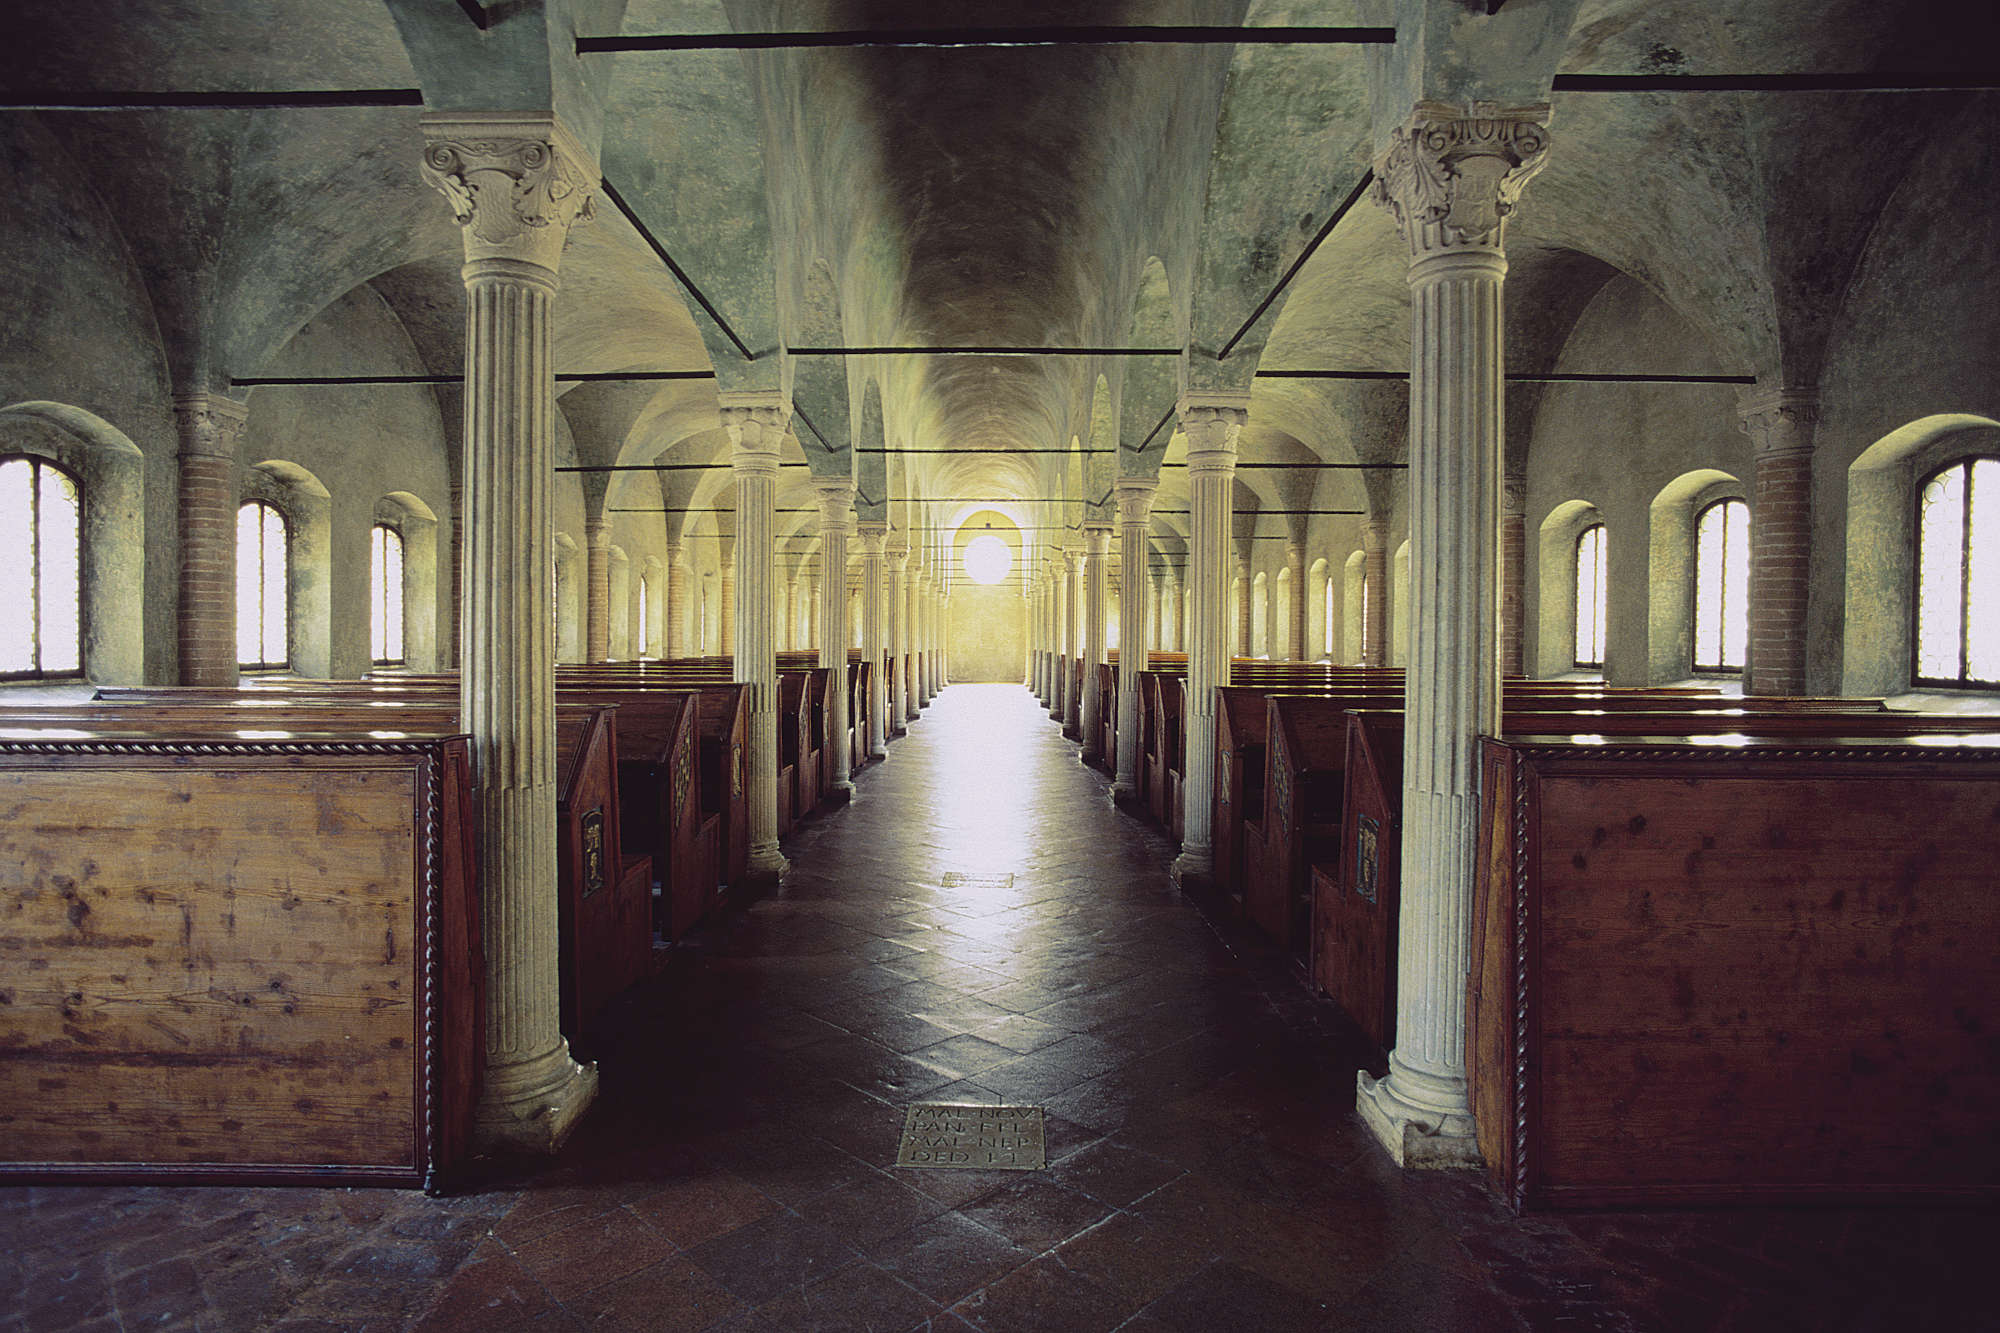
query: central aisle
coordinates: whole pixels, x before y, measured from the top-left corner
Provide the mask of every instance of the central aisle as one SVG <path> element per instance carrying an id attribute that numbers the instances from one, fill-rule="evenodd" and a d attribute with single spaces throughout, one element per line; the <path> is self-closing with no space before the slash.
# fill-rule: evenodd
<path id="1" fill-rule="evenodd" d="M 1511 1218 L 1473 1173 L 1400 1173 L 1366 1137 L 1353 1112 L 1357 1053 L 1343 1025 L 1267 949 L 1211 923 L 1169 884 L 1167 843 L 1109 805 L 1107 785 L 1019 685 L 954 685 L 858 781 L 854 804 L 808 822 L 789 846 L 784 888 L 673 955 L 669 968 L 616 1009 L 617 1041 L 599 1048 L 604 1090 L 560 1162 L 543 1168 L 442 1294 L 430 1326 L 485 1330 L 534 1324 L 654 1330 L 1104 1330 L 1415 1331 L 1910 1328 L 1952 1305 L 1990 1234 L 1961 1211 L 1899 1212 L 1895 1228 L 1863 1211 L 1683 1213 Z M 893 1164 L 906 1104 L 932 1100 L 1043 1105 L 1049 1113 L 1049 1168 L 1036 1173 L 897 1168 Z"/>
<path id="2" fill-rule="evenodd" d="M 1168 881 L 1169 845 L 1110 806 L 1106 786 L 1020 685 L 951 686 L 881 763 L 860 772 L 852 806 L 808 823 L 789 844 L 785 886 L 690 949 L 623 1011 L 619 1044 L 602 1050 L 603 1094 L 566 1155 L 591 1208 L 624 1201 L 615 1223 L 518 1243 L 514 1258 L 539 1277 L 585 1263 L 602 1286 L 567 1302 L 570 1313 L 655 1328 L 692 1328 L 755 1308 L 760 1329 L 962 1327 L 944 1306 L 985 1329 L 1113 1329 L 1147 1308 L 1154 1327 L 1377 1328 L 1398 1291 L 1427 1288 L 1426 1304 L 1398 1316 L 1502 1317 L 1490 1298 L 1447 1272 L 1393 1266 L 1412 1246 L 1443 1260 L 1451 1247 L 1434 1216 L 1411 1202 L 1351 1117 L 1354 1062 L 1315 1021 L 1326 1013 L 1273 961 L 1237 953 Z M 1003 1102 L 1047 1107 L 1050 1167 L 1038 1173 L 892 1168 L 905 1104 L 912 1101 Z M 579 1202 L 569 1191 L 536 1189 L 498 1231 L 531 1235 L 537 1213 Z M 1349 1223 L 1322 1221 L 1339 1199 L 1349 1205 Z"/>

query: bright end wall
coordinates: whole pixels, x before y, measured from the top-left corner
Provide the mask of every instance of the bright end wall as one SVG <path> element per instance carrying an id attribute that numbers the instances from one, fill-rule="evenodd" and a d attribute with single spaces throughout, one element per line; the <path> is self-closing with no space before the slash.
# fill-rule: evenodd
<path id="1" fill-rule="evenodd" d="M 1021 533 L 1011 519 L 993 510 L 970 515 L 954 538 L 953 561 L 961 561 L 964 548 L 974 537 L 991 534 L 1007 544 L 1014 559 L 1006 577 L 994 585 L 979 585 L 964 576 L 962 562 L 956 568 L 949 612 L 949 674 L 954 682 L 1021 682 L 1026 676 L 1027 619 L 1021 579 Z"/>

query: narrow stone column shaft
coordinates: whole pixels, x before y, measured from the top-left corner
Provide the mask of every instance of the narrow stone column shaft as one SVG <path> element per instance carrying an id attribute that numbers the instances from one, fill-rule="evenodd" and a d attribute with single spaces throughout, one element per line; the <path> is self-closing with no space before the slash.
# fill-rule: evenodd
<path id="1" fill-rule="evenodd" d="M 1183 712 L 1183 848 L 1173 867 L 1177 881 L 1208 880 L 1213 874 L 1212 810 L 1215 764 L 1217 690 L 1230 682 L 1228 606 L 1233 475 L 1238 437 L 1247 418 L 1248 395 L 1185 397 L 1179 405 L 1180 422 L 1188 440 L 1189 508 L 1190 513 L 1188 671 Z"/>
<path id="2" fill-rule="evenodd" d="M 1388 659 L 1389 590 L 1387 551 L 1390 521 L 1385 517 L 1370 517 L 1365 523 L 1363 535 L 1364 569 L 1363 616 L 1363 665 L 1386 666 Z"/>
<path id="3" fill-rule="evenodd" d="M 1149 608 L 1152 583 L 1147 571 L 1147 548 L 1150 508 L 1157 485 L 1148 479 L 1120 479 L 1114 486 L 1120 517 L 1121 604 L 1120 609 L 1121 642 L 1118 674 L 1115 771 L 1115 792 L 1129 798 L 1138 794 L 1138 678 L 1148 668 L 1150 644 L 1158 639 L 1157 626 Z"/>
<path id="4" fill-rule="evenodd" d="M 1247 658 L 1254 654 L 1253 630 L 1254 626 L 1255 585 L 1251 568 L 1248 562 L 1239 560 L 1236 567 L 1235 585 L 1238 590 L 1236 605 L 1237 620 L 1234 649 L 1234 656 Z"/>
<path id="5" fill-rule="evenodd" d="M 1051 597 L 1053 620 L 1051 635 L 1051 651 L 1052 655 L 1049 704 L 1052 717 L 1059 721 L 1065 717 L 1067 705 L 1066 673 L 1063 667 L 1064 661 L 1073 648 L 1069 632 L 1067 558 L 1058 552 L 1053 558 L 1051 572 Z"/>
<path id="6" fill-rule="evenodd" d="M 885 753 L 886 739 L 887 692 L 884 679 L 886 638 L 884 584 L 884 556 L 886 524 L 879 520 L 865 520 L 856 525 L 863 552 L 862 593 L 863 639 L 862 656 L 868 667 L 869 722 L 867 740 L 868 758 L 879 758 Z"/>
<path id="7" fill-rule="evenodd" d="M 1304 547 L 1289 543 L 1286 550 L 1286 568 L 1289 576 L 1288 641 L 1285 647 L 1286 655 L 1293 661 L 1307 661 L 1308 617 L 1309 608 L 1304 567 Z"/>
<path id="8" fill-rule="evenodd" d="M 236 631 L 236 549 L 237 493 L 234 463 L 247 426 L 247 408 L 221 395 L 196 394 L 175 398 L 177 448 L 180 561 L 177 594 L 177 640 L 179 680 L 182 685 L 234 686 L 238 679 Z"/>
<path id="9" fill-rule="evenodd" d="M 425 117 L 424 178 L 444 193 L 462 227 L 468 302 L 464 385 L 465 605 L 461 681 L 461 722 L 470 735 L 479 827 L 483 941 L 486 971 L 486 1062 L 474 1133 L 484 1147 L 554 1151 L 596 1092 L 596 1070 L 576 1064 L 560 1031 L 558 987 L 552 504 L 555 412 L 552 315 L 560 254 L 572 224 L 589 218 L 596 164 L 561 124 L 548 115 L 449 113 Z"/>
<path id="10" fill-rule="evenodd" d="M 591 662 L 604 662 L 610 658 L 610 558 L 608 525 L 600 519 L 586 522 L 587 567 L 586 624 L 585 658 Z"/>
<path id="11" fill-rule="evenodd" d="M 661 657 L 674 658 L 685 645 L 685 605 L 687 586 L 687 575 L 681 564 L 683 546 L 676 541 L 666 546 L 664 572 L 666 601 L 662 638 Z"/>
<path id="12" fill-rule="evenodd" d="M 1358 1104 L 1365 1120 L 1402 1164 L 1460 1165 L 1478 1160 L 1466 1080 L 1464 1019 L 1477 818 L 1478 744 L 1499 722 L 1499 519 L 1503 442 L 1503 216 L 1547 149 L 1539 112 L 1507 113 L 1481 107 L 1476 117 L 1424 104 L 1397 137 L 1377 177 L 1379 194 L 1394 210 L 1411 255 L 1412 333 L 1409 496 L 1412 570 L 1403 788 L 1402 895 L 1399 919 L 1396 1041 L 1386 1079 L 1359 1076 Z"/>
<path id="13" fill-rule="evenodd" d="M 819 662 L 828 670 L 826 722 L 827 780 L 833 791 L 852 795 L 852 762 L 848 700 L 847 549 L 855 487 L 851 478 L 814 478 L 820 509 L 821 543 Z"/>
<path id="14" fill-rule="evenodd" d="M 1092 524 L 1085 527 L 1085 613 L 1082 693 L 1078 717 L 1082 733 L 1082 751 L 1085 756 L 1101 756 L 1102 698 L 1098 683 L 1098 668 L 1108 660 L 1108 564 L 1111 530 L 1108 525 Z"/>
<path id="15" fill-rule="evenodd" d="M 887 650 L 890 666 L 887 684 L 888 706 L 887 731 L 903 735 L 910 712 L 907 683 L 910 646 L 908 615 L 908 572 L 909 552 L 906 546 L 887 553 L 889 640 Z"/>
<path id="16" fill-rule="evenodd" d="M 1759 386 L 1743 395 L 1742 422 L 1753 443 L 1754 470 L 1750 542 L 1748 650 L 1744 682 L 1746 695 L 1801 695 L 1807 692 L 1806 659 L 1812 540 L 1812 467 L 1817 419 L 1817 397 L 1805 390 Z"/>
<path id="17" fill-rule="evenodd" d="M 778 845 L 778 746 L 774 563 L 775 541 L 774 493 L 781 446 L 790 416 L 789 405 L 777 392 L 732 392 L 719 395 L 722 420 L 732 442 L 731 460 L 735 487 L 735 529 L 733 581 L 743 600 L 734 617 L 734 638 L 730 645 L 733 679 L 748 686 L 747 806 L 750 841 L 748 870 L 756 878 L 776 877 L 788 867 Z M 730 581 L 724 583 L 725 625 L 729 619 Z"/>

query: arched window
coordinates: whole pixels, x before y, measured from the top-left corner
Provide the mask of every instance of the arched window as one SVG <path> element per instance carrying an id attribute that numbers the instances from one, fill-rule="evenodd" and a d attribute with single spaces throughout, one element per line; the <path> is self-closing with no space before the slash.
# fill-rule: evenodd
<path id="1" fill-rule="evenodd" d="M 650 578 L 642 574 L 638 587 L 638 625 L 636 637 L 635 657 L 645 657 L 649 651 L 650 603 Z"/>
<path id="2" fill-rule="evenodd" d="M 278 509 L 263 501 L 250 501 L 239 508 L 237 532 L 237 646 L 239 667 L 253 670 L 282 669 L 289 667 L 288 524 Z"/>
<path id="3" fill-rule="evenodd" d="M 1608 606 L 1607 583 L 1607 545 L 1604 526 L 1600 523 L 1587 526 L 1578 535 L 1576 547 L 1575 624 L 1573 663 L 1576 668 L 1603 668 Z"/>
<path id="4" fill-rule="evenodd" d="M 1724 499 L 1708 505 L 1696 516 L 1694 610 L 1692 667 L 1697 671 L 1740 671 L 1744 668 L 1747 639 L 1750 516 L 1747 504 L 1739 499 Z"/>
<path id="5" fill-rule="evenodd" d="M 18 455 L 0 460 L 0 572 L 0 644 L 0 678 L 43 678 L 76 676 L 82 673 L 81 606 L 82 523 L 80 489 L 74 476 L 40 458 Z"/>
<path id="6" fill-rule="evenodd" d="M 404 543 L 400 534 L 387 524 L 375 524 L 371 531 L 370 603 L 371 607 L 371 657 L 376 665 L 402 665 L 406 660 L 404 626 Z"/>
<path id="7" fill-rule="evenodd" d="M 1329 574 L 1323 585 L 1324 612 L 1323 625 L 1323 655 L 1331 661 L 1335 656 L 1336 630 L 1336 592 L 1333 578 Z"/>
<path id="8" fill-rule="evenodd" d="M 2000 457 L 1975 457 L 1950 464 L 1930 476 L 1921 488 L 1918 506 L 1918 560 L 1916 597 L 1915 678 L 1926 684 L 2000 686 Z"/>

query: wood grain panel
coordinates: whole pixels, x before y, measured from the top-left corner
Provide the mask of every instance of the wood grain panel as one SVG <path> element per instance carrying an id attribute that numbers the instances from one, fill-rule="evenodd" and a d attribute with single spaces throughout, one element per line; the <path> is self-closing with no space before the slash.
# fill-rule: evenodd
<path id="1" fill-rule="evenodd" d="M 0 1133 L 13 1160 L 414 1164 L 413 1092 L 417 1063 L 415 772 L 410 765 L 317 759 L 196 766 L 197 761 L 24 764 L 0 773 L 0 997 L 9 1019 L 0 1033 Z"/>
<path id="2" fill-rule="evenodd" d="M 1969 1186 L 2000 1186 L 2000 1156 L 1991 1139 L 2000 1093 L 2000 904 L 1995 888 L 2000 812 L 1993 782 L 1903 772 L 1842 776 L 1680 774 L 1661 777 L 1543 777 L 1539 790 L 1537 1007 L 1539 1086 L 1537 1181 L 1614 1188 L 1667 1180 L 1679 1187 L 1830 1185 L 1864 1187 L 1958 1180 Z"/>

